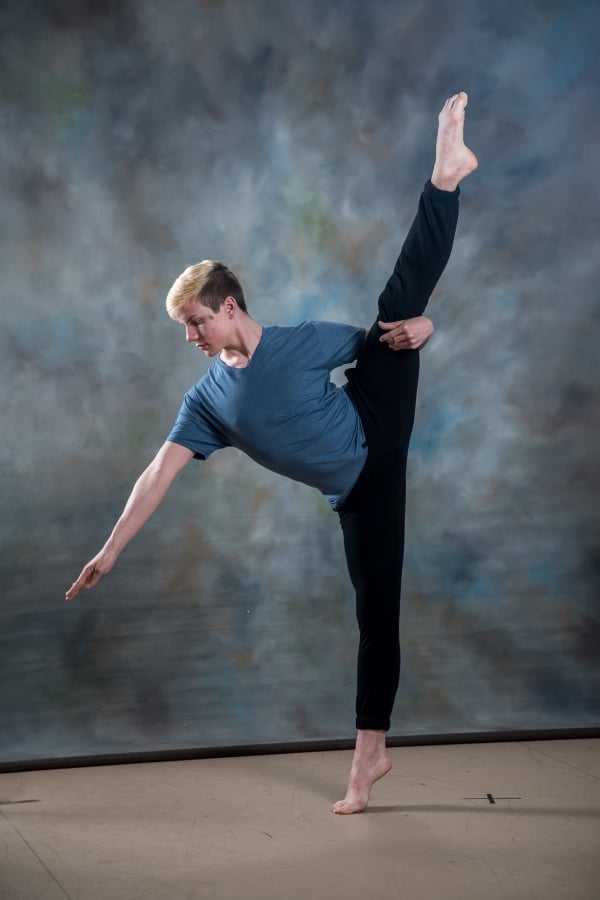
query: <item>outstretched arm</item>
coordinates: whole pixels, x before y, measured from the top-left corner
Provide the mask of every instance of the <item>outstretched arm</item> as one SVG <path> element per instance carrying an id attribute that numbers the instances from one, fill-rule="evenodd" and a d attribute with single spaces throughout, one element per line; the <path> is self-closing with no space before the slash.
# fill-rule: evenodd
<path id="1" fill-rule="evenodd" d="M 73 600 L 83 588 L 93 588 L 101 578 L 111 570 L 124 547 L 142 527 L 161 503 L 178 473 L 193 457 L 193 451 L 168 441 L 163 445 L 152 462 L 139 478 L 133 488 L 125 507 L 105 545 L 95 557 L 88 562 L 77 579 L 66 593 L 66 600 Z"/>

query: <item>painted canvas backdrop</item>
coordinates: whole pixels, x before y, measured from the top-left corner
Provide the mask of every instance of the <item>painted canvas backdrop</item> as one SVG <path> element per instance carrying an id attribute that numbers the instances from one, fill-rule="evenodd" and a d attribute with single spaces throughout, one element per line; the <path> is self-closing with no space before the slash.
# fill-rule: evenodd
<path id="1" fill-rule="evenodd" d="M 600 152 L 598 10 L 594 2 L 358 2 L 130 2 L 47 2 L 2 5 L 0 137 L 2 494 L 0 593 L 0 758 L 13 759 L 350 736 L 353 732 L 354 667 L 357 638 L 337 519 L 317 492 L 267 473 L 232 449 L 186 468 L 156 515 L 96 589 L 65 605 L 63 592 L 107 537 L 135 479 L 167 435 L 184 393 L 207 366 L 164 312 L 164 295 L 183 267 L 206 257 L 221 259 L 239 273 L 254 317 L 273 325 L 320 317 L 368 326 L 433 162 L 437 111 L 448 94 L 464 88 L 471 95 L 466 136 L 482 164 L 465 185 L 454 255 L 429 307 L 438 331 L 423 354 L 419 406 L 410 459 L 407 544 L 402 617 L 403 673 L 392 727 L 397 735 L 600 724 L 598 657 L 598 158 Z"/>

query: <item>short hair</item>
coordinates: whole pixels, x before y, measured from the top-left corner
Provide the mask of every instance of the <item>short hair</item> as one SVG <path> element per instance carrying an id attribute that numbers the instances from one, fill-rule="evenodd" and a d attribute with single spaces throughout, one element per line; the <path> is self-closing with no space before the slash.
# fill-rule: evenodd
<path id="1" fill-rule="evenodd" d="M 185 269 L 174 282 L 166 297 L 166 308 L 169 315 L 172 319 L 176 319 L 179 311 L 187 302 L 196 300 L 208 307 L 215 312 L 219 310 L 224 300 L 229 296 L 233 297 L 242 311 L 248 312 L 242 287 L 236 275 L 222 263 L 211 260 L 205 260 Z"/>

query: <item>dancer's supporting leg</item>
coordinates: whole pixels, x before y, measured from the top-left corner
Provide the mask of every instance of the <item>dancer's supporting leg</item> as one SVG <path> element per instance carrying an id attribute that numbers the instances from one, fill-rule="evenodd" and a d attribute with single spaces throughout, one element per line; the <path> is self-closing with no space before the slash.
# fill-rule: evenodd
<path id="1" fill-rule="evenodd" d="M 378 339 L 381 332 L 374 325 L 351 379 L 351 392 L 363 420 L 369 446 L 369 458 L 364 474 L 340 514 L 350 575 L 356 591 L 360 635 L 357 694 L 357 741 L 346 797 L 333 807 L 335 813 L 348 814 L 365 809 L 373 783 L 387 773 L 392 766 L 384 745 L 398 682 L 400 663 L 398 628 L 403 548 L 406 457 L 414 415 L 419 360 L 416 352 L 391 353 Z M 404 245 L 393 274 L 379 300 L 379 318 L 387 322 L 421 314 L 449 256 L 456 224 L 458 183 L 477 166 L 477 159 L 463 143 L 463 125 L 467 96 L 463 92 L 449 99 L 440 113 L 435 165 L 431 180 L 420 201 L 418 213 Z"/>

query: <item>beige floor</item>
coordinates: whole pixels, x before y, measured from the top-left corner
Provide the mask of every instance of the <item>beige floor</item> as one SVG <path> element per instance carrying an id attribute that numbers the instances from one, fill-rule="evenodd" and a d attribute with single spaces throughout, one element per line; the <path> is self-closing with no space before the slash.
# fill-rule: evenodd
<path id="1" fill-rule="evenodd" d="M 600 739 L 392 749 L 394 769 L 374 790 L 369 812 L 353 817 L 332 816 L 329 805 L 342 793 L 351 756 L 347 751 L 74 769 L 0 775 L 0 900 L 226 900 L 328 900 L 332 898 L 428 900 L 600 900 Z"/>

